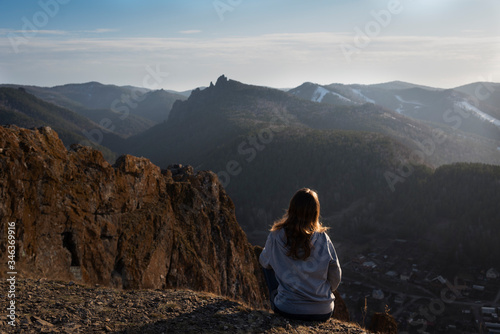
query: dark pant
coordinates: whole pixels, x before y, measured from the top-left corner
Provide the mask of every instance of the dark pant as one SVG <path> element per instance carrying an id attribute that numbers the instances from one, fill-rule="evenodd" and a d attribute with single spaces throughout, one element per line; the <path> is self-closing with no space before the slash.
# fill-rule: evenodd
<path id="1" fill-rule="evenodd" d="M 273 269 L 269 269 L 263 268 L 263 271 L 268 288 L 269 292 L 270 300 L 271 307 L 274 312 L 290 319 L 296 320 L 311 321 L 326 321 L 332 316 L 333 312 L 326 314 L 292 314 L 279 310 L 274 303 L 274 299 L 277 294 L 277 290 L 279 285 L 275 273 Z"/>

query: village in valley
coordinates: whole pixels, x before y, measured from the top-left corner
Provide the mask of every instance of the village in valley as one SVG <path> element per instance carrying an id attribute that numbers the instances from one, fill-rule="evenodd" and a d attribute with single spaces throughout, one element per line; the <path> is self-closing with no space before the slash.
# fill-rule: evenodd
<path id="1" fill-rule="evenodd" d="M 343 274 L 343 281 L 339 290 L 348 307 L 352 320 L 368 325 L 372 312 L 387 312 L 394 316 L 398 323 L 400 331 L 411 333 L 500 333 L 500 268 L 464 268 L 459 275 L 450 276 L 438 268 L 423 265 L 416 252 L 408 251 L 419 249 L 409 241 L 401 239 L 389 240 L 379 247 L 371 247 L 352 256 L 350 260 L 342 264 Z"/>

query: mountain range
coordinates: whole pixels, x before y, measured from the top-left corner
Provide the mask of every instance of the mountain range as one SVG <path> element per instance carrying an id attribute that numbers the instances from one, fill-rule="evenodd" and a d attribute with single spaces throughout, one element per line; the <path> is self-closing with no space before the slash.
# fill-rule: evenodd
<path id="1" fill-rule="evenodd" d="M 269 225 L 282 214 L 288 199 L 298 187 L 314 187 L 325 199 L 324 218 L 343 216 L 345 221 L 368 219 L 373 226 L 375 220 L 351 209 L 353 204 L 383 207 L 386 200 L 414 181 L 425 185 L 436 167 L 458 162 L 500 164 L 500 136 L 495 122 L 490 122 L 486 117 L 495 118 L 499 84 L 479 83 L 448 90 L 397 82 L 366 86 L 334 84 L 323 86 L 307 83 L 287 92 L 270 88 L 248 85 L 221 76 L 215 84 L 203 89 L 194 89 L 188 99 L 182 97 L 174 102 L 166 120 L 155 125 L 144 125 L 148 129 L 128 137 L 121 131 L 110 132 L 106 127 L 118 125 L 112 121 L 99 124 L 81 116 L 82 109 L 95 111 L 98 116 L 100 108 L 112 105 L 124 95 L 131 98 L 141 93 L 144 98 L 133 112 L 143 119 L 152 113 L 139 114 L 153 104 L 154 99 L 171 93 L 163 91 L 147 91 L 132 87 L 109 86 L 93 83 L 45 88 L 36 87 L 0 88 L 11 98 L 0 103 L 5 109 L 26 101 L 45 108 L 40 115 L 16 111 L 19 119 L 3 117 L 1 122 L 29 126 L 50 125 L 59 132 L 67 148 L 72 141 L 81 140 L 83 129 L 94 136 L 90 139 L 101 139 L 101 144 L 117 154 L 128 153 L 145 157 L 163 168 L 179 163 L 193 165 L 196 170 L 212 170 L 216 173 L 235 203 L 238 221 L 253 243 L 263 244 Z M 384 220 L 398 210 L 392 206 L 378 218 Z M 58 123 L 60 119 L 75 119 L 72 124 Z M 489 116 L 481 118 L 474 108 Z M 39 98 L 50 100 L 60 106 L 53 105 Z M 52 114 L 54 119 L 48 120 L 46 114 Z M 403 233 L 404 227 L 400 226 L 397 233 Z M 37 93 L 39 99 L 27 92 Z M 352 230 L 351 237 L 360 231 Z M 342 224 L 337 218 L 331 222 Z"/>
<path id="2" fill-rule="evenodd" d="M 278 90 L 242 84 L 221 76 L 216 84 L 204 90 L 194 90 L 188 100 L 176 102 L 167 121 L 129 139 L 129 150 L 134 154 L 145 156 L 162 167 L 177 162 L 191 164 L 198 169 L 208 169 L 216 172 L 235 203 L 237 218 L 253 243 L 263 244 L 270 223 L 282 214 L 288 199 L 298 187 L 308 186 L 316 189 L 325 199 L 324 217 L 331 221 L 334 227 L 338 223 L 347 239 L 358 235 L 364 230 L 391 231 L 391 235 L 408 237 L 416 218 L 429 223 L 441 220 L 424 207 L 434 208 L 432 188 L 435 167 L 458 162 L 480 162 L 498 165 L 500 156 L 498 140 L 442 124 L 415 119 L 384 107 L 371 103 L 350 106 L 321 103 L 306 100 Z M 418 205 L 396 206 L 397 198 L 414 201 L 406 192 L 426 200 L 417 201 Z M 489 229 L 494 228 L 498 209 L 485 218 Z M 492 168 L 492 186 L 487 186 L 484 191 L 495 189 L 496 169 Z M 467 190 L 462 190 L 463 198 L 454 202 L 467 206 Z M 453 172 L 447 182 L 460 182 L 459 174 Z M 451 205 L 445 216 L 454 215 Z M 476 243 L 468 239 L 464 237 L 464 243 Z M 358 221 L 349 227 L 344 223 Z M 435 94 L 441 90 L 428 90 Z M 452 172 L 456 168 L 442 169 Z M 360 94 L 369 94 L 361 89 Z M 457 170 L 468 170 L 457 166 Z M 465 228 L 470 222 L 463 222 Z M 465 181 L 464 187 L 471 186 Z M 374 213 L 381 208 L 382 213 Z M 442 91 L 447 96 L 451 93 Z"/>
<path id="3" fill-rule="evenodd" d="M 98 124 L 104 123 L 112 125 L 112 133 L 124 138 L 144 131 L 154 125 L 166 120 L 173 104 L 177 100 L 184 100 L 186 95 L 162 90 L 150 90 L 143 88 L 127 86 L 104 85 L 96 81 L 82 84 L 70 84 L 52 87 L 23 86 L 15 85 L 4 85 L 0 87 L 20 88 L 42 100 L 74 112 Z"/>
<path id="4" fill-rule="evenodd" d="M 311 83 L 306 83 L 289 91 L 289 93 L 302 98 L 317 102 L 335 105 L 358 105 L 366 103 L 372 103 L 406 116 L 430 123 L 434 126 L 445 125 L 469 134 L 473 134 L 497 141 L 500 137 L 500 85 L 486 82 L 480 82 L 451 89 L 440 89 L 396 81 L 383 84 L 369 85 L 351 85 L 333 84 L 324 86 Z"/>
<path id="5" fill-rule="evenodd" d="M 42 100 L 27 92 L 22 88 L 14 88 L 0 87 L 0 122 L 5 125 L 12 124 L 27 128 L 46 126 L 50 126 L 60 134 L 60 138 L 68 148 L 71 144 L 80 143 L 85 144 L 101 150 L 106 158 L 110 160 L 115 159 L 117 155 L 108 147 L 114 147 L 113 143 L 121 141 L 121 137 L 107 131 L 102 126 L 83 116 L 70 110 Z M 93 141 L 88 140 L 87 136 L 97 139 Z M 100 137 L 95 137 L 96 133 Z"/>
<path id="6" fill-rule="evenodd" d="M 334 129 L 378 132 L 397 140 L 413 151 L 428 164 L 435 167 L 451 162 L 478 162 L 498 164 L 500 148 L 500 107 L 500 84 L 481 82 L 446 90 L 396 81 L 382 84 L 368 85 L 344 85 L 340 84 L 322 85 L 306 83 L 281 95 L 282 91 L 261 87 L 253 86 L 244 93 L 254 96 L 265 91 L 273 91 L 277 100 L 267 102 L 273 104 L 281 104 L 312 111 L 307 117 L 304 111 L 296 121 L 308 127 L 320 129 Z M 139 87 L 106 85 L 95 82 L 73 84 L 51 87 L 1 85 L 0 90 L 7 87 L 20 88 L 44 101 L 76 113 L 90 120 L 95 131 L 91 131 L 88 125 L 78 131 L 70 130 L 75 138 L 83 136 L 94 145 L 101 145 L 116 153 L 127 153 L 131 142 L 137 147 L 143 146 L 141 140 L 149 141 L 165 124 L 158 124 L 166 121 L 176 100 L 185 100 L 189 93 L 159 90 L 152 91 Z M 21 121 L 18 111 L 18 126 L 51 125 L 43 116 L 27 116 L 33 119 Z M 234 102 L 244 109 L 249 107 L 247 96 L 240 94 L 243 100 Z M 336 108 L 321 107 L 294 99 L 289 95 Z M 3 124 L 17 124 L 5 113 L 0 119 Z M 55 126 L 65 143 L 67 136 Z M 359 116 L 351 115 L 348 121 L 346 115 L 352 110 Z M 437 135 L 446 139 L 445 143 L 437 142 Z M 429 141 L 439 144 L 425 149 Z M 232 119 L 242 116 L 244 122 L 245 115 L 232 114 Z M 360 118 L 359 111 L 364 108 L 366 113 Z M 226 96 L 219 95 L 221 105 Z M 122 140 L 138 135 L 129 141 Z M 199 93 L 205 88 L 193 90 Z M 170 125 L 175 122 L 173 117 Z M 111 160 L 112 154 L 107 153 Z M 140 154 L 140 150 L 133 151 Z"/>
<path id="7" fill-rule="evenodd" d="M 224 92 L 219 80 L 218 90 L 212 87 L 204 91 L 196 91 L 191 101 L 177 105 L 167 123 L 159 125 L 131 139 L 135 147 L 132 152 L 146 155 L 160 165 L 172 163 L 178 158 L 196 166 L 207 159 L 204 155 L 211 155 L 210 150 L 243 133 L 253 126 L 259 128 L 257 121 L 266 123 L 266 117 L 272 117 L 273 113 L 281 112 L 289 125 L 321 130 L 348 130 L 376 132 L 392 137 L 412 150 L 423 151 L 425 163 L 435 166 L 453 162 L 473 162 L 500 163 L 500 129 L 493 124 L 466 116 L 471 119 L 470 126 L 466 118 L 460 119 L 460 113 L 447 115 L 454 123 L 435 123 L 430 120 L 419 120 L 375 104 L 359 102 L 359 97 L 364 96 L 360 89 L 354 89 L 358 102 L 350 106 L 312 103 L 308 103 L 303 99 L 293 99 L 290 94 L 296 95 L 298 88 L 287 93 L 272 89 L 241 84 L 231 80 L 228 88 Z M 194 145 L 205 153 L 193 153 L 194 147 L 185 148 L 181 145 L 172 145 L 172 140 L 181 139 L 183 135 L 175 133 L 187 128 L 193 128 L 192 134 L 185 134 L 191 138 L 196 134 L 207 132 L 207 139 Z M 446 138 L 445 142 L 440 142 L 431 149 L 421 149 L 427 142 L 434 141 L 437 136 Z M 202 127 L 207 124 L 210 129 L 194 129 L 199 122 Z M 163 145 L 162 149 L 153 148 L 152 142 Z M 167 156 L 156 157 L 167 151 L 166 146 L 170 152 Z M 464 128 L 456 127 L 458 121 Z M 447 92 L 442 98 L 446 99 Z M 190 110 L 184 113 L 185 108 Z M 186 156 L 197 157 L 192 159 Z M 178 157 L 177 148 L 180 152 Z"/>

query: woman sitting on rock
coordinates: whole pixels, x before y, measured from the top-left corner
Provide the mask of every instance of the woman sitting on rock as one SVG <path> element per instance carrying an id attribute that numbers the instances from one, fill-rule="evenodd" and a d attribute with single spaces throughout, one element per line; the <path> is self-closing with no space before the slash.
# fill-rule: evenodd
<path id="1" fill-rule="evenodd" d="M 272 226 L 264 248 L 259 258 L 261 264 L 264 268 L 264 272 L 270 295 L 271 306 L 274 312 L 293 319 L 325 321 L 333 315 L 334 303 L 334 296 L 333 292 L 339 285 L 341 278 L 341 270 L 334 247 L 326 231 L 319 221 L 320 211 L 320 205 L 317 193 L 312 190 L 306 188 L 298 190 L 291 200 L 286 214 Z"/>

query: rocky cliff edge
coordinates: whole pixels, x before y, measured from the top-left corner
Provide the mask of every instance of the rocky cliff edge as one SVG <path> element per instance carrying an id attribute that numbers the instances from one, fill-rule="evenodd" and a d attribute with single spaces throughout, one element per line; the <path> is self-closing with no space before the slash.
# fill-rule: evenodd
<path id="1" fill-rule="evenodd" d="M 103 285 L 128 289 L 151 289 L 184 288 L 210 292 L 243 301 L 253 306 L 262 307 L 265 296 L 259 266 L 252 247 L 235 219 L 234 206 L 213 172 L 205 171 L 194 173 L 191 167 L 173 166 L 166 170 L 161 170 L 147 159 L 125 155 L 120 157 L 112 167 L 99 152 L 83 146 L 73 146 L 68 152 L 54 131 L 47 127 L 31 130 L 10 126 L 0 128 L 0 261 L 7 264 L 7 224 L 15 221 L 16 235 L 16 269 L 20 277 L 45 278 Z M 0 277 L 7 274 L 2 270 Z"/>

